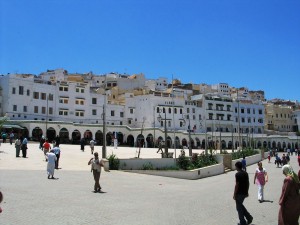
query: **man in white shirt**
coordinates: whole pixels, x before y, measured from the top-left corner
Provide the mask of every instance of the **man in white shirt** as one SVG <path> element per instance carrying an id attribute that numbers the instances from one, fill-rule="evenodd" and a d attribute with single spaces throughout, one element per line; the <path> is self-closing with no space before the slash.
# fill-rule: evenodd
<path id="1" fill-rule="evenodd" d="M 56 156 L 57 160 L 55 162 L 55 169 L 60 169 L 58 168 L 59 164 L 60 155 L 61 151 L 60 148 L 58 144 L 55 144 L 55 147 L 53 149 L 54 153 Z"/>
<path id="2" fill-rule="evenodd" d="M 54 176 L 55 165 L 56 159 L 57 161 L 56 155 L 55 155 L 53 150 L 49 151 L 51 152 L 46 153 L 46 157 L 48 162 L 47 165 L 48 180 L 49 178 L 50 180 L 50 175 L 51 177 L 51 179 L 55 179 Z"/>
<path id="3" fill-rule="evenodd" d="M 95 141 L 92 139 L 90 142 L 91 154 L 93 154 L 94 150 Z"/>
<path id="4" fill-rule="evenodd" d="M 94 191 L 96 193 L 101 191 L 101 187 L 99 181 L 100 181 L 101 167 L 103 167 L 103 161 L 99 159 L 98 154 L 96 151 L 94 154 L 94 158 L 91 158 L 88 163 L 88 165 L 91 165 L 91 171 L 93 172 L 94 180 L 95 180 Z"/>

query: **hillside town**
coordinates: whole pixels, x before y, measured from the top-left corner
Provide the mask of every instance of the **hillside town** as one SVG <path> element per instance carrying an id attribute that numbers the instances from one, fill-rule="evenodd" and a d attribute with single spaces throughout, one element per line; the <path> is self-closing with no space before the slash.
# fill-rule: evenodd
<path id="1" fill-rule="evenodd" d="M 120 145 L 152 147 L 156 146 L 162 141 L 167 141 L 167 146 L 177 148 L 187 146 L 194 148 L 215 148 L 230 149 L 249 146 L 276 148 L 298 148 L 298 138 L 300 118 L 300 105 L 298 101 L 294 101 L 278 99 L 266 99 L 263 90 L 250 90 L 246 87 L 231 87 L 228 83 L 208 84 L 182 83 L 178 78 L 171 80 L 165 77 L 160 77 L 156 79 L 147 79 L 144 74 L 127 74 L 111 73 L 98 75 L 91 72 L 87 73 L 70 73 L 64 69 L 57 69 L 44 71 L 38 75 L 32 74 L 9 74 L 0 76 L 0 114 L 6 121 L 3 127 L 18 132 L 32 140 L 39 140 L 43 134 L 52 141 L 58 135 L 62 143 L 79 143 L 82 138 L 89 140 L 94 139 L 99 145 L 103 144 L 103 132 L 105 128 L 105 139 L 108 145 L 113 144 L 114 139 Z"/>

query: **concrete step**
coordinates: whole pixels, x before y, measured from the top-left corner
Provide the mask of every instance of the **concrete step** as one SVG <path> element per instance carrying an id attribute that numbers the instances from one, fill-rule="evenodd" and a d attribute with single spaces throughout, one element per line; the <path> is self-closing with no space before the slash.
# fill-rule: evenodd
<path id="1" fill-rule="evenodd" d="M 231 171 L 231 169 L 227 167 L 226 167 L 225 166 L 224 171 L 226 173 Z"/>

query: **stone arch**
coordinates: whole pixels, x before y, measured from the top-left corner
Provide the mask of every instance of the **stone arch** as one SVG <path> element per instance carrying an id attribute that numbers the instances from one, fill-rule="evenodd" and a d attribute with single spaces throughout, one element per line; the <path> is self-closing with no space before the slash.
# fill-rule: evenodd
<path id="1" fill-rule="evenodd" d="M 272 146 L 271 143 L 272 142 L 268 141 L 268 148 L 270 148 L 271 150 Z"/>
<path id="2" fill-rule="evenodd" d="M 47 130 L 46 135 L 46 137 L 50 143 L 51 142 L 54 140 L 55 140 L 56 135 L 56 131 L 53 127 L 49 127 Z"/>
<path id="3" fill-rule="evenodd" d="M 281 150 L 282 149 L 280 141 L 279 143 L 278 141 L 277 146 L 278 150 Z"/>
<path id="4" fill-rule="evenodd" d="M 272 148 L 275 149 L 277 148 L 276 143 L 274 140 L 272 143 Z"/>
<path id="5" fill-rule="evenodd" d="M 147 147 L 154 147 L 154 141 L 153 136 L 151 133 L 147 135 L 146 139 Z"/>
<path id="6" fill-rule="evenodd" d="M 108 132 L 106 135 L 106 142 L 107 146 L 111 146 L 113 143 L 113 133 L 112 132 Z"/>
<path id="7" fill-rule="evenodd" d="M 83 136 L 88 143 L 93 139 L 93 135 L 91 131 L 90 130 L 86 130 L 83 135 Z"/>
<path id="8" fill-rule="evenodd" d="M 180 140 L 178 136 L 176 136 L 175 139 L 175 148 L 180 148 Z"/>
<path id="9" fill-rule="evenodd" d="M 263 147 L 266 148 L 267 148 L 267 142 L 265 140 L 263 143 Z"/>
<path id="10" fill-rule="evenodd" d="M 282 145 L 283 149 L 285 149 L 287 147 L 285 142 L 283 142 Z"/>
<path id="11" fill-rule="evenodd" d="M 123 145 L 124 143 L 123 142 L 124 138 L 124 134 L 121 132 L 117 132 L 117 137 L 118 143 L 119 145 Z"/>
<path id="12" fill-rule="evenodd" d="M 221 147 L 222 149 L 226 149 L 226 142 L 227 141 L 223 140 L 221 142 Z"/>
<path id="13" fill-rule="evenodd" d="M 187 147 L 188 145 L 188 143 L 186 139 L 184 138 L 183 137 L 181 144 L 183 146 Z"/>
<path id="14" fill-rule="evenodd" d="M 145 139 L 143 135 L 141 134 L 140 133 L 137 137 L 136 142 L 137 140 L 136 146 L 139 147 L 144 147 Z"/>
<path id="15" fill-rule="evenodd" d="M 199 138 L 197 137 L 195 138 L 196 144 L 196 148 L 201 148 L 201 142 Z"/>
<path id="16" fill-rule="evenodd" d="M 167 147 L 170 148 L 171 148 L 172 144 L 172 140 L 170 136 L 168 136 L 167 139 Z"/>
<path id="17" fill-rule="evenodd" d="M 205 139 L 203 139 L 201 144 L 201 148 L 204 149 L 205 149 L 205 141 L 206 143 Z"/>
<path id="18" fill-rule="evenodd" d="M 35 141 L 39 141 L 41 138 L 43 134 L 43 130 L 39 127 L 35 127 L 32 131 L 31 138 L 31 140 Z"/>
<path id="19" fill-rule="evenodd" d="M 60 142 L 64 144 L 69 143 L 69 131 L 65 128 L 61 128 L 59 132 L 59 134 Z"/>
<path id="20" fill-rule="evenodd" d="M 239 142 L 237 140 L 235 143 L 235 148 L 236 150 L 239 146 Z"/>
<path id="21" fill-rule="evenodd" d="M 95 136 L 96 144 L 104 146 L 103 145 L 103 132 L 101 130 L 97 130 L 95 134 Z"/>
<path id="22" fill-rule="evenodd" d="M 133 135 L 129 134 L 127 137 L 127 145 L 131 147 L 134 147 L 134 139 Z"/>
<path id="23" fill-rule="evenodd" d="M 258 141 L 257 143 L 257 147 L 260 148 L 261 148 L 262 144 L 261 141 Z"/>
<path id="24" fill-rule="evenodd" d="M 75 129 L 72 133 L 72 144 L 79 144 L 81 139 L 81 134 L 79 130 Z"/>
<path id="25" fill-rule="evenodd" d="M 288 143 L 287 148 L 290 149 L 291 149 L 291 143 Z"/>
<path id="26" fill-rule="evenodd" d="M 242 142 L 242 146 L 243 148 L 247 147 L 247 145 L 246 141 L 243 140 Z"/>
<path id="27" fill-rule="evenodd" d="M 232 149 L 233 146 L 232 141 L 229 141 L 228 144 L 228 149 Z"/>
<path id="28" fill-rule="evenodd" d="M 159 136 L 157 140 L 156 146 L 157 145 L 158 146 L 160 142 L 164 142 L 163 137 Z"/>

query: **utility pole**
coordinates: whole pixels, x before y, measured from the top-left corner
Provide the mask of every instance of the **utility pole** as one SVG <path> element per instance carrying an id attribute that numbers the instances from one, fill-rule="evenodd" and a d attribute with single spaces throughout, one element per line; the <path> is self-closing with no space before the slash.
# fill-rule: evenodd
<path id="1" fill-rule="evenodd" d="M 106 158 L 106 98 L 107 100 L 106 91 L 106 86 L 105 88 L 104 97 L 103 112 L 103 142 L 102 153 L 102 157 L 103 159 Z"/>
<path id="2" fill-rule="evenodd" d="M 239 151 L 240 149 L 241 144 L 241 140 L 240 129 L 241 129 L 240 124 L 240 107 L 239 94 L 239 90 L 237 90 L 237 95 L 238 109 L 238 130 L 239 144 Z"/>

